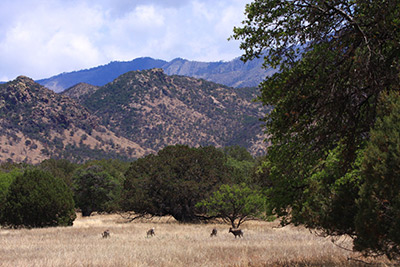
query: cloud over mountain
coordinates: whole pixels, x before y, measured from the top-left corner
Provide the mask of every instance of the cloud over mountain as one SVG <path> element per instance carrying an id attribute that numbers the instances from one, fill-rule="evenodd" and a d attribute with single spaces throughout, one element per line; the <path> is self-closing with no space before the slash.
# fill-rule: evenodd
<path id="1" fill-rule="evenodd" d="M 180 1 L 170 0 L 166 1 L 152 0 L 128 1 L 124 0 L 112 1 L 77 0 L 67 1 L 41 1 L 39 5 L 36 1 L 26 0 L 17 1 L 3 0 L 0 4 L 0 69 L 0 80 L 10 80 L 21 74 L 37 79 L 48 77 L 63 72 L 86 68 L 116 60 L 130 60 L 137 57 L 146 56 L 168 60 L 178 57 L 186 58 L 191 60 L 208 61 L 230 60 L 240 55 L 238 43 L 233 41 L 228 42 L 227 38 L 231 35 L 233 27 L 240 24 L 244 17 L 245 0 L 225 0 L 221 1 L 197 0 Z"/>

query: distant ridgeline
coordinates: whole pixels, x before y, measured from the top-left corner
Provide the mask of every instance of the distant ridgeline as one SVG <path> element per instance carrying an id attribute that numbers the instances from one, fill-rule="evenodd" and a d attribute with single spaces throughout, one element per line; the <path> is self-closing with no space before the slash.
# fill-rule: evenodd
<path id="1" fill-rule="evenodd" d="M 180 75 L 199 78 L 233 87 L 255 87 L 267 76 L 272 74 L 276 71 L 272 69 L 262 69 L 263 59 L 255 59 L 252 61 L 244 63 L 238 58 L 228 62 L 202 62 L 190 61 L 178 58 L 169 62 L 161 60 L 144 57 L 125 62 L 112 62 L 106 65 L 96 67 L 88 69 L 60 74 L 46 79 L 38 80 L 38 83 L 56 92 L 60 92 L 81 82 L 97 86 L 102 86 L 112 81 L 121 75 L 127 72 L 137 70 L 143 70 L 155 68 L 162 68 L 167 75 Z"/>

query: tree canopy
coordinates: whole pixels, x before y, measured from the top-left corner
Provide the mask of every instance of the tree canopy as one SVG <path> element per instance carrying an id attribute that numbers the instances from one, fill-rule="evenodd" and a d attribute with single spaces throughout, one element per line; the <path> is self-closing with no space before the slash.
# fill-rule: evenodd
<path id="1" fill-rule="evenodd" d="M 72 224 L 76 216 L 75 214 L 73 196 L 71 191 L 62 179 L 51 176 L 51 174 L 38 169 L 28 170 L 16 177 L 9 187 L 4 204 L 0 209 L 2 213 L 1 222 L 4 225 L 14 227 L 37 227 L 60 226 L 67 226 Z"/>
<path id="2" fill-rule="evenodd" d="M 362 250 L 376 254 L 384 254 L 391 258 L 398 258 L 400 254 L 400 147 L 400 97 L 398 93 L 392 92 L 382 96 L 381 106 L 379 109 L 377 122 L 371 132 L 371 137 L 366 149 L 361 168 L 362 175 L 365 179 L 360 192 L 360 199 L 358 200 L 359 210 L 356 217 L 356 230 L 357 236 L 355 240 L 355 245 L 358 250 Z"/>
<path id="3" fill-rule="evenodd" d="M 123 208 L 128 211 L 133 211 L 137 214 L 143 215 L 158 216 L 170 215 L 180 222 L 195 222 L 202 219 L 203 211 L 195 206 L 200 201 L 206 198 L 223 183 L 228 183 L 230 176 L 230 170 L 226 164 L 226 157 L 223 152 L 213 147 L 207 147 L 193 148 L 183 145 L 178 145 L 174 146 L 169 146 L 159 151 L 157 155 L 149 155 L 132 163 L 126 174 L 126 179 L 124 183 Z"/>
<path id="4" fill-rule="evenodd" d="M 268 170 L 269 194 L 269 209 L 282 217 L 284 222 L 303 223 L 310 227 L 321 229 L 328 234 L 348 234 L 354 237 L 360 234 L 354 211 L 361 211 L 357 199 L 362 185 L 367 177 L 360 171 L 363 153 L 376 121 L 381 94 L 393 91 L 398 95 L 400 90 L 400 6 L 397 1 L 326 0 L 256 0 L 246 6 L 246 17 L 242 27 L 235 28 L 233 38 L 242 40 L 241 47 L 244 51 L 242 59 L 246 61 L 258 57 L 265 57 L 265 65 L 277 68 L 278 72 L 261 83 L 261 95 L 258 100 L 274 108 L 264 119 L 271 144 L 263 169 Z M 367 251 L 366 246 L 354 246 L 358 250 Z"/>
<path id="5" fill-rule="evenodd" d="M 119 190 L 120 182 L 101 167 L 97 165 L 89 165 L 88 167 L 79 169 L 76 172 L 73 177 L 73 187 L 76 204 L 81 210 L 83 216 L 90 216 L 92 212 L 96 211 L 100 212 L 104 211 L 108 211 L 110 207 L 114 206 L 114 202 L 117 195 L 119 195 Z"/>

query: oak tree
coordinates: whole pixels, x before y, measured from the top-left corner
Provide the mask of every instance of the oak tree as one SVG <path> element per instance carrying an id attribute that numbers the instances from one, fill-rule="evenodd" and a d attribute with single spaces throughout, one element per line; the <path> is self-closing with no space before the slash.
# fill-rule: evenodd
<path id="1" fill-rule="evenodd" d="M 274 108 L 264 119 L 271 144 L 263 169 L 268 170 L 269 197 L 268 204 L 270 210 L 282 217 L 284 223 L 305 224 L 310 227 L 319 229 L 330 235 L 346 234 L 355 237 L 360 234 L 356 222 L 356 212 L 363 207 L 358 205 L 358 195 L 366 177 L 360 170 L 363 153 L 375 123 L 379 100 L 384 92 L 400 92 L 400 6 L 396 0 L 363 1 L 359 0 L 256 0 L 246 6 L 246 18 L 241 27 L 235 27 L 233 38 L 242 40 L 241 47 L 244 51 L 242 59 L 246 61 L 258 57 L 265 57 L 265 66 L 275 67 L 278 71 L 260 84 L 261 92 L 259 100 Z M 354 246 L 358 250 L 367 251 L 367 246 Z M 374 250 L 386 250 L 381 246 Z"/>

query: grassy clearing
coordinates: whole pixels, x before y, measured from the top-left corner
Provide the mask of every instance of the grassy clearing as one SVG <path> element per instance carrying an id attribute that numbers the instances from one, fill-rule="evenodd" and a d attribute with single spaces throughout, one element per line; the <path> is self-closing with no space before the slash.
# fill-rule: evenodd
<path id="1" fill-rule="evenodd" d="M 229 226 L 222 224 L 208 224 L 202 225 L 180 224 L 169 218 L 161 218 L 150 221 L 140 221 L 126 224 L 119 215 L 96 215 L 88 218 L 77 217 L 73 227 L 63 227 L 27 230 L 23 229 L 16 230 L 0 229 L 0 266 L 286 266 L 362 266 L 360 262 L 346 260 L 348 257 L 357 258 L 356 254 L 339 248 L 327 239 L 319 237 L 300 227 L 275 228 L 278 223 L 258 222 L 248 222 L 243 226 L 244 238 L 236 238 L 228 232 Z M 154 226 L 156 235 L 148 238 L 145 232 Z M 101 238 L 101 233 L 107 229 L 110 230 L 111 237 L 107 239 Z M 217 237 L 210 237 L 211 230 L 215 227 L 219 230 Z M 374 264 L 385 266 L 386 262 L 382 259 L 375 259 Z M 343 240 L 342 245 L 351 247 L 351 240 Z"/>

